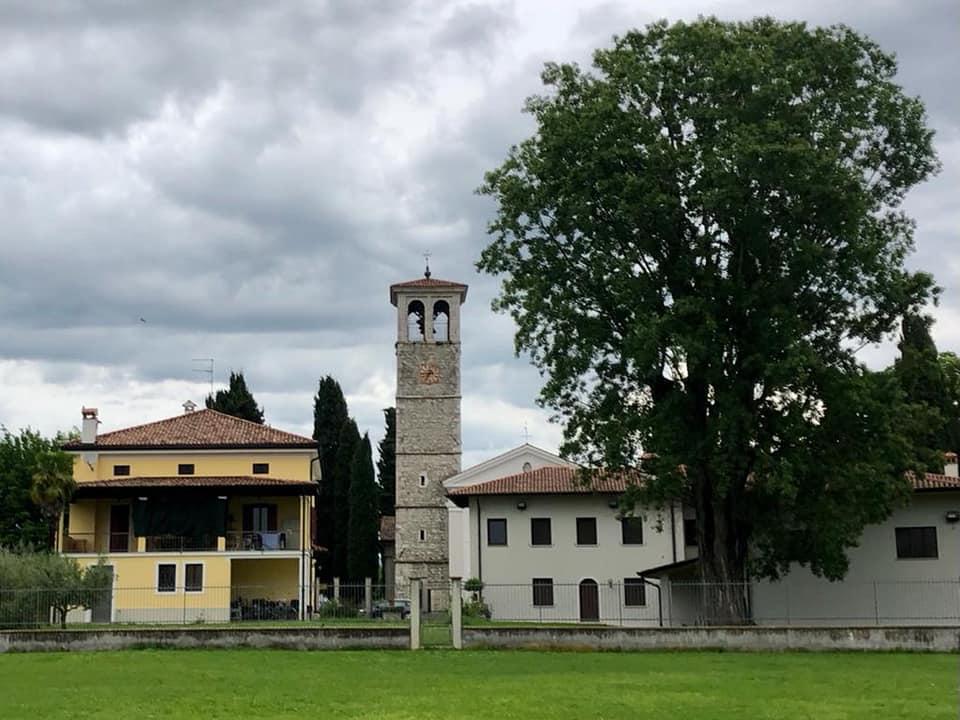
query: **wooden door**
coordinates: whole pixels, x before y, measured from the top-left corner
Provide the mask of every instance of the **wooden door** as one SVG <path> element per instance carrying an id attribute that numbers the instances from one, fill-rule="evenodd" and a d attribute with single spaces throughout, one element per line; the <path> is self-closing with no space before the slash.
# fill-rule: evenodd
<path id="1" fill-rule="evenodd" d="M 127 552 L 129 548 L 130 516 L 130 505 L 112 505 L 110 515 L 110 535 L 109 546 L 110 552 Z"/>
<path id="2" fill-rule="evenodd" d="M 579 586 L 579 594 L 580 616 L 581 621 L 599 621 L 599 596 L 597 582 L 591 579 L 586 579 L 581 582 Z"/>

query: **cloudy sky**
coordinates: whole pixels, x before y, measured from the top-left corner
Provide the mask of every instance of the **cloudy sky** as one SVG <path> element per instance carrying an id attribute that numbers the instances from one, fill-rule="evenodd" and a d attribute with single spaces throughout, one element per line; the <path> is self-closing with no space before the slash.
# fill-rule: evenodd
<path id="1" fill-rule="evenodd" d="M 691 19 L 702 13 L 735 20 L 761 14 L 819 24 L 848 23 L 898 54 L 902 85 L 926 101 L 944 171 L 910 196 L 907 207 L 918 223 L 915 266 L 932 269 L 945 292 L 934 334 L 941 349 L 960 350 L 960 253 L 955 249 L 960 218 L 960 5 L 954 0 L 908 0 L 736 2 L 520 0 L 484 3 L 410 0 L 299 2 L 126 2 L 122 0 L 0 1 L 0 424 L 52 432 L 78 424 L 82 404 L 99 406 L 105 430 L 173 415 L 188 398 L 200 403 L 209 387 L 194 358 L 215 358 L 215 382 L 221 386 L 231 369 L 243 370 L 271 425 L 309 434 L 316 381 L 327 373 L 339 378 L 360 426 L 378 440 L 394 388 L 394 316 L 386 288 L 422 273 L 424 250 L 431 251 L 434 275 L 471 284 L 463 319 L 465 466 L 522 442 L 526 423 L 531 442 L 554 450 L 561 433 L 534 404 L 540 378 L 524 359 L 513 357 L 512 321 L 489 311 L 497 283 L 473 270 L 493 208 L 472 191 L 532 127 L 520 110 L 524 98 L 539 89 L 538 73 L 545 60 L 588 60 L 591 49 L 609 44 L 611 36 L 659 18 Z M 893 356 L 889 345 L 861 353 L 870 364 L 883 364 Z"/>

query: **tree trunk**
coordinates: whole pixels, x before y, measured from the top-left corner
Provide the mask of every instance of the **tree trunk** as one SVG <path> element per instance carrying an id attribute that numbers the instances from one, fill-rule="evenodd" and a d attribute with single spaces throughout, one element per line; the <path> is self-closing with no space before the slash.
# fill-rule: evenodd
<path id="1" fill-rule="evenodd" d="M 730 498 L 719 499 L 713 498 L 713 486 L 708 474 L 704 472 L 697 499 L 699 561 L 701 576 L 700 598 L 703 622 L 708 625 L 741 625 L 750 623 L 749 591 L 746 572 L 746 543 L 742 542 L 742 529 L 736 524 Z"/>

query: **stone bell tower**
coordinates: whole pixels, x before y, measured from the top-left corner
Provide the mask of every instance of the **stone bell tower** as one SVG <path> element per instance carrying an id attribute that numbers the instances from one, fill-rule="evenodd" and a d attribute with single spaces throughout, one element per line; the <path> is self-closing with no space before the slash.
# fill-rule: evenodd
<path id="1" fill-rule="evenodd" d="M 391 285 L 390 302 L 397 308 L 396 483 L 396 585 L 398 596 L 408 597 L 410 578 L 423 578 L 427 584 L 448 581 L 448 523 L 445 493 L 442 482 L 461 470 L 460 307 L 466 298 L 467 285 L 432 278 L 428 266 L 423 278 Z"/>

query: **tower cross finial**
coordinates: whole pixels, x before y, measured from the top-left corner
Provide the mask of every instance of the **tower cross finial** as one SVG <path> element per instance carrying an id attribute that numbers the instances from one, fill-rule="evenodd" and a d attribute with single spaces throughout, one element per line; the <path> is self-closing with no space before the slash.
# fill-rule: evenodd
<path id="1" fill-rule="evenodd" d="M 525 421 L 523 426 L 523 430 L 524 442 L 529 445 L 530 433 L 529 435 L 528 425 L 526 421 Z"/>
<path id="2" fill-rule="evenodd" d="M 431 277 L 431 273 L 429 265 L 429 260 L 431 256 L 431 251 L 426 251 L 423 253 L 425 261 L 425 268 L 424 277 L 428 279 Z"/>

